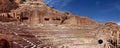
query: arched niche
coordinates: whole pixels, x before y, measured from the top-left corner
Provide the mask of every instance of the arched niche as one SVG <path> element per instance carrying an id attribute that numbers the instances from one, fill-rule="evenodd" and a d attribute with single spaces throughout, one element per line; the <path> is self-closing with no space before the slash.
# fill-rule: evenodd
<path id="1" fill-rule="evenodd" d="M 9 43 L 6 39 L 0 39 L 0 48 L 10 48 L 10 44 Z"/>

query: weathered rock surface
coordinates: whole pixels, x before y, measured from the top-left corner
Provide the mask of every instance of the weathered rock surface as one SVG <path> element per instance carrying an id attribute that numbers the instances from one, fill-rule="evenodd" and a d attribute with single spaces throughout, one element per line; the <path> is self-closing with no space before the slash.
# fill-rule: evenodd
<path id="1" fill-rule="evenodd" d="M 16 2 L 12 0 L 0 0 L 0 13 L 3 13 L 10 12 L 10 10 L 18 8 L 18 4 Z"/>
<path id="2" fill-rule="evenodd" d="M 70 14 L 72 13 L 63 12 L 56 10 L 51 7 L 47 6 L 48 5 L 42 2 L 34 3 L 36 2 L 27 2 L 24 4 L 18 5 L 22 7 L 17 8 L 18 7 L 17 4 L 18 3 L 14 4 L 14 2 L 19 2 L 19 0 L 15 0 L 17 1 L 13 1 L 12 3 L 8 4 L 9 3 L 5 4 L 7 3 L 1 5 L 2 6 L 3 5 L 3 8 L 0 10 L 3 12 L 11 11 L 12 12 L 5 13 L 1 13 L 1 17 L 2 16 L 4 17 L 0 20 L 5 22 L 6 20 L 7 22 L 12 20 L 13 18 L 13 22 L 16 18 L 16 21 L 24 22 L 32 24 L 37 24 L 41 23 L 46 24 L 71 24 L 78 25 L 76 24 L 83 25 L 92 25 L 96 24 L 94 21 L 86 17 L 82 17 L 74 15 Z M 15 10 L 10 10 L 14 8 Z M 3 19 L 6 18 L 8 19 Z M 12 18 L 11 20 L 9 19 Z M 10 2 L 9 0 L 8 2 Z M 16 7 L 17 9 L 15 9 Z M 10 5 L 11 4 L 13 5 Z"/>
<path id="3" fill-rule="evenodd" d="M 26 0 L 0 0 L 0 36 L 0 48 L 120 48 L 120 26 L 113 22 L 103 23 L 99 23 L 94 21 L 87 17 L 82 16 L 78 16 L 71 14 L 73 13 L 64 12 L 54 9 L 43 2 L 41 1 L 43 0 L 32 0 L 34 1 Z"/>

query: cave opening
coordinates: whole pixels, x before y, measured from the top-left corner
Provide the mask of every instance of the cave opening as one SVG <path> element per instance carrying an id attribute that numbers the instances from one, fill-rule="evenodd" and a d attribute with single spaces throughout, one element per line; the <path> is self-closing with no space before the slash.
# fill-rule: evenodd
<path id="1" fill-rule="evenodd" d="M 103 40 L 99 39 L 101 40 L 98 40 L 98 43 L 101 44 L 103 43 Z"/>
<path id="2" fill-rule="evenodd" d="M 60 18 L 56 18 L 56 20 L 60 21 L 61 19 Z"/>
<path id="3" fill-rule="evenodd" d="M 6 39 L 0 39 L 0 48 L 10 48 L 10 44 L 9 43 Z"/>
<path id="4" fill-rule="evenodd" d="M 22 20 L 28 20 L 28 17 L 23 17 Z"/>
<path id="5" fill-rule="evenodd" d="M 24 2 L 26 2 L 26 0 L 21 0 Z"/>
<path id="6" fill-rule="evenodd" d="M 10 0 L 8 1 L 13 2 L 15 0 Z"/>
<path id="7" fill-rule="evenodd" d="M 49 21 L 49 18 L 44 18 L 45 21 Z"/>

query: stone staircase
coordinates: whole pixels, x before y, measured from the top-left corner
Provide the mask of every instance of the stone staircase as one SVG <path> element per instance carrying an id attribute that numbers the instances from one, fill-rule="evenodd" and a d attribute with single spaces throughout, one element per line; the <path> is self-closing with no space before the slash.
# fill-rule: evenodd
<path id="1" fill-rule="evenodd" d="M 52 28 L 51 30 L 50 28 L 33 28 L 29 30 L 29 29 L 26 30 L 34 35 L 35 35 L 36 38 L 42 41 L 41 42 L 43 42 L 45 45 L 51 45 L 51 46 L 60 46 L 60 45 L 65 45 L 65 44 L 68 44 L 69 45 L 69 44 L 72 44 L 75 43 L 75 44 L 78 43 L 78 44 L 80 43 L 81 44 L 80 42 L 83 42 L 84 43 L 84 41 L 83 41 L 85 38 L 91 38 L 91 39 L 96 38 L 94 37 L 96 35 L 94 33 L 95 30 L 92 31 L 93 33 L 89 32 L 91 29 L 90 30 L 86 29 L 86 31 L 85 30 L 80 30 L 78 29 L 78 30 L 68 30 L 67 28 L 66 31 L 61 31 L 66 29 L 57 29 L 57 28 Z M 86 33 L 84 33 L 85 31 Z M 79 43 L 78 42 L 79 42 Z"/>
<path id="2" fill-rule="evenodd" d="M 103 34 L 101 34 L 103 29 L 99 29 L 101 28 L 95 30 L 96 27 L 90 27 L 92 28 L 86 27 L 85 29 L 83 25 L 83 28 L 82 26 L 76 29 L 72 29 L 68 27 L 65 27 L 64 29 L 61 27 L 56 27 L 58 26 L 54 27 L 50 26 L 52 27 L 33 27 L 35 28 L 31 27 L 26 27 L 12 26 L 13 27 L 1 28 L 0 29 L 4 30 L 4 32 L 1 32 L 1 34 L 6 34 L 10 36 L 10 38 L 14 39 L 13 40 L 13 44 L 18 45 L 19 47 L 19 48 L 43 48 L 43 47 L 52 48 L 60 48 L 65 47 L 65 48 L 69 47 L 69 48 L 73 46 L 74 47 L 75 45 L 75 47 L 77 46 L 78 48 L 80 47 L 84 47 L 86 48 L 90 46 L 94 47 L 92 48 L 97 48 L 93 46 L 98 46 L 98 48 L 99 48 L 98 42 L 96 42 L 98 38 L 97 39 L 96 35 L 98 36 Z M 17 46 L 13 48 L 18 48 Z M 4 27 L 6 26 L 2 26 L 0 27 Z M 8 31 L 5 31 L 6 29 Z M 85 46 L 83 45 L 86 45 L 86 47 Z"/>

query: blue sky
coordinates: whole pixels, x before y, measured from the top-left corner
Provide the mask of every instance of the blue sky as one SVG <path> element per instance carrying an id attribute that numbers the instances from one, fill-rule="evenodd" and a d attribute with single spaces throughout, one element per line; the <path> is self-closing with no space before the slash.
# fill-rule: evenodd
<path id="1" fill-rule="evenodd" d="M 70 12 L 76 15 L 82 16 L 86 16 L 94 20 L 94 21 L 101 22 L 106 22 L 113 21 L 119 23 L 120 23 L 120 0 L 44 0 L 45 2 L 51 6 L 52 6 L 56 9 L 64 11 Z"/>

